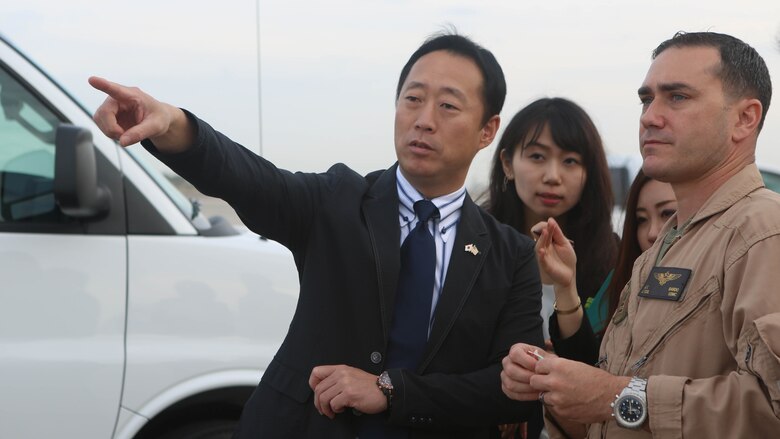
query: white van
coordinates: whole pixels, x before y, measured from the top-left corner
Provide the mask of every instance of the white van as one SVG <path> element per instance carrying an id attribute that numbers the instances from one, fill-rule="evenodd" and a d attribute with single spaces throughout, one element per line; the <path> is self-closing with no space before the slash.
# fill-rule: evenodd
<path id="1" fill-rule="evenodd" d="M 123 149 L 100 133 L 86 110 L 0 35 L 0 438 L 229 438 L 243 404 L 283 340 L 297 301 L 298 279 L 292 256 L 283 246 L 234 227 L 220 218 L 207 219 L 153 167 L 145 163 L 136 147 Z"/>

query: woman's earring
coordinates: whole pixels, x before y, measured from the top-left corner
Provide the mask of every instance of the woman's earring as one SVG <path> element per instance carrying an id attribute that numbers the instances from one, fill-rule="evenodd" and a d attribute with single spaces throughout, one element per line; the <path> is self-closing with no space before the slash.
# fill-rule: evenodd
<path id="1" fill-rule="evenodd" d="M 505 175 L 503 179 L 502 190 L 502 192 L 506 192 L 508 184 L 508 182 L 511 180 Z"/>

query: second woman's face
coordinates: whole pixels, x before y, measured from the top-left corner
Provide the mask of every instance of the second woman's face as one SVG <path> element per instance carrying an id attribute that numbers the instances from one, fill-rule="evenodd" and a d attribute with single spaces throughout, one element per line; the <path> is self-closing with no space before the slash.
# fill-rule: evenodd
<path id="1" fill-rule="evenodd" d="M 514 185 L 518 195 L 524 204 L 526 217 L 531 224 L 552 217 L 556 218 L 566 213 L 579 202 L 587 177 L 580 153 L 563 150 L 554 142 L 548 125 L 545 125 L 538 139 L 522 148 L 519 144 L 511 158 L 502 156 L 505 174 L 509 178 L 514 180 Z"/>
<path id="2" fill-rule="evenodd" d="M 677 204 L 675 195 L 670 184 L 661 182 L 656 180 L 649 180 L 641 189 L 639 193 L 636 212 L 637 226 L 637 239 L 642 252 L 650 248 L 657 238 L 662 227 L 665 223 L 677 210 Z"/>

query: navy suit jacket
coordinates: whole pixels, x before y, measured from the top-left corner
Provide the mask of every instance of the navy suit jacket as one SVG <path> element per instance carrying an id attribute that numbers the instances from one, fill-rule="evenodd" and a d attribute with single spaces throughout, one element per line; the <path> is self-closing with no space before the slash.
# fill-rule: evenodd
<path id="1" fill-rule="evenodd" d="M 150 151 L 204 193 L 229 201 L 249 229 L 285 245 L 293 253 L 300 277 L 300 293 L 297 308 L 285 340 L 244 409 L 236 438 L 355 438 L 356 427 L 364 415 L 349 410 L 336 416 L 335 421 L 321 415 L 314 408 L 308 381 L 313 366 L 346 364 L 377 375 L 383 370 L 400 264 L 400 225 L 395 166 L 363 177 L 340 163 L 322 174 L 287 172 L 237 144 L 188 113 L 198 130 L 194 148 L 176 155 L 160 155 L 149 141 L 143 143 Z M 500 389 L 501 360 L 516 341 L 543 346 L 540 312 L 541 287 L 532 241 L 489 215 L 466 196 L 444 285 L 434 316 L 434 321 L 424 357 L 417 370 L 389 370 L 395 391 L 392 409 L 380 415 L 390 424 L 410 427 L 411 438 L 496 438 L 496 424 L 525 420 L 539 409 L 537 402 L 511 402 Z M 469 243 L 479 249 L 476 255 L 464 250 Z"/>

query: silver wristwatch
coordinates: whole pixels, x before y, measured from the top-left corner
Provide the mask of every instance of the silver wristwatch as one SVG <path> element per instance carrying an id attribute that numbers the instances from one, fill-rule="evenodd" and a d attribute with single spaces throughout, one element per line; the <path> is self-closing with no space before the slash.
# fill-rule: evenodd
<path id="1" fill-rule="evenodd" d="M 620 395 L 616 395 L 616 399 L 611 405 L 616 423 L 621 427 L 629 429 L 641 429 L 647 417 L 647 399 L 646 392 L 647 380 L 636 377 L 632 377 L 627 387 L 623 389 Z"/>

